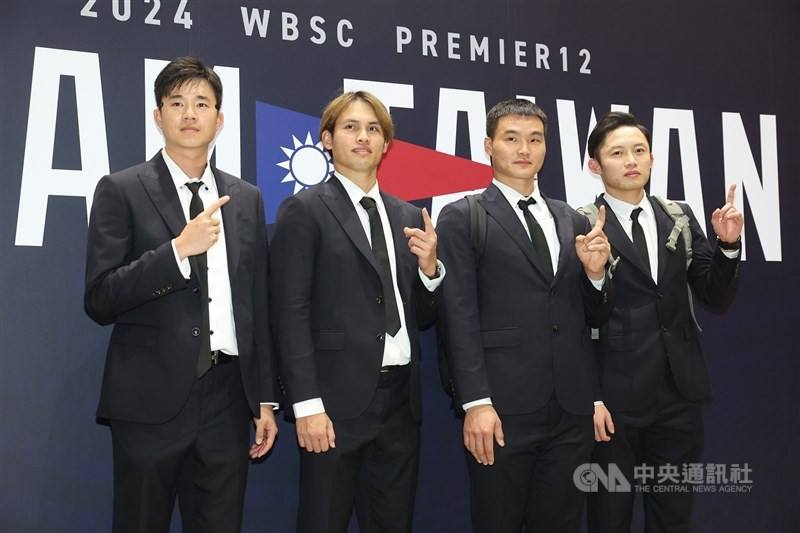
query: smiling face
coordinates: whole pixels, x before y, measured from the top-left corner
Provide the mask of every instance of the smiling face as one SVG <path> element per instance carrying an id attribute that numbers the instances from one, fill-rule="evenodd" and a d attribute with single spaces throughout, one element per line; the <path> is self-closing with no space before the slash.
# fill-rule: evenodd
<path id="1" fill-rule="evenodd" d="M 162 98 L 161 106 L 154 111 L 154 117 L 163 134 L 167 151 L 172 154 L 191 154 L 197 152 L 207 151 L 223 121 L 223 114 L 216 109 L 216 99 L 215 94 L 211 86 L 206 80 L 199 79 L 188 81 L 174 88 L 169 95 Z"/>
<path id="2" fill-rule="evenodd" d="M 341 112 L 336 120 L 332 131 L 322 131 L 321 138 L 324 147 L 331 152 L 336 171 L 353 180 L 374 179 L 379 164 L 388 147 L 382 127 L 372 107 L 364 101 L 357 99 L 352 102 Z"/>
<path id="3" fill-rule="evenodd" d="M 607 134 L 597 151 L 597 158 L 590 159 L 589 167 L 592 172 L 601 176 L 607 193 L 616 198 L 635 205 L 639 203 L 644 193 L 644 188 L 650 177 L 653 159 L 649 144 L 644 134 L 635 126 L 621 126 Z"/>
<path id="4" fill-rule="evenodd" d="M 527 196 L 533 192 L 535 175 L 541 170 L 546 152 L 544 125 L 541 119 L 535 116 L 507 115 L 499 119 L 493 138 L 487 137 L 484 142 L 486 153 L 491 159 L 494 176 L 497 180 L 513 188 L 521 194 Z"/>

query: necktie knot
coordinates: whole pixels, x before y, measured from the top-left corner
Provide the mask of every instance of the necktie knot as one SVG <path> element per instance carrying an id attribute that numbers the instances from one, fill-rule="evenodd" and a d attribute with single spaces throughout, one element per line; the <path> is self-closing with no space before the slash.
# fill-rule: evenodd
<path id="1" fill-rule="evenodd" d="M 193 196 L 197 195 L 199 190 L 203 185 L 203 181 L 201 180 L 197 180 L 199 181 L 192 181 L 185 183 L 186 187 L 190 190 Z"/>
<path id="2" fill-rule="evenodd" d="M 639 207 L 638 207 L 633 210 L 632 211 L 630 216 L 631 220 L 638 222 L 638 218 L 639 216 L 643 210 L 643 208 Z"/>
<path id="3" fill-rule="evenodd" d="M 377 207 L 375 199 L 371 198 L 372 197 L 365 196 L 359 202 L 365 210 L 369 211 L 373 209 L 376 209 Z"/>
<path id="4" fill-rule="evenodd" d="M 518 206 L 521 210 L 526 211 L 530 205 L 534 205 L 537 203 L 535 198 L 531 197 L 527 199 L 520 199 L 518 202 Z"/>

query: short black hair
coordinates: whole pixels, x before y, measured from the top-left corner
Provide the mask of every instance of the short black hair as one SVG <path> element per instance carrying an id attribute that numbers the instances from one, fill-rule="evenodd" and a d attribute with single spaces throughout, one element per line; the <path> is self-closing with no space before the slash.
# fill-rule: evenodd
<path id="1" fill-rule="evenodd" d="M 613 131 L 621 127 L 634 127 L 640 130 L 645 137 L 649 148 L 652 148 L 652 140 L 650 130 L 640 123 L 633 114 L 622 112 L 611 111 L 602 116 L 589 136 L 587 144 L 587 151 L 590 157 L 599 161 L 599 151 L 607 136 Z"/>
<path id="2" fill-rule="evenodd" d="M 183 56 L 173 60 L 161 70 L 154 83 L 154 91 L 157 108 L 162 108 L 164 98 L 168 97 L 177 88 L 188 82 L 203 80 L 207 81 L 212 88 L 216 99 L 215 108 L 219 110 L 222 104 L 222 84 L 218 75 L 211 69 L 205 66 L 198 58 L 190 56 Z"/>
<path id="3" fill-rule="evenodd" d="M 492 107 L 487 114 L 486 121 L 486 136 L 493 139 L 497 126 L 500 119 L 506 116 L 511 115 L 530 116 L 537 117 L 542 121 L 545 135 L 547 131 L 547 116 L 539 106 L 529 100 L 514 98 L 516 99 L 509 99 L 499 102 Z"/>

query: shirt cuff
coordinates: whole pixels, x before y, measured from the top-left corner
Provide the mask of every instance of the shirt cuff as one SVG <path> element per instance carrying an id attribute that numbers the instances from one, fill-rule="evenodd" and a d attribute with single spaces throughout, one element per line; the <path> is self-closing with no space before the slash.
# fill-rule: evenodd
<path id="1" fill-rule="evenodd" d="M 171 245 L 176 262 L 179 269 L 181 273 L 186 280 L 189 280 L 191 276 L 191 266 L 188 257 L 182 260 L 181 260 L 177 251 L 175 243 L 175 239 L 171 240 Z"/>
<path id="2" fill-rule="evenodd" d="M 437 259 L 437 271 L 439 272 L 439 276 L 434 279 L 427 278 L 429 277 L 423 273 L 421 269 L 418 269 L 419 275 L 422 282 L 426 289 L 430 292 L 434 292 L 442 282 L 446 274 L 446 271 L 444 265 L 441 261 Z"/>
<path id="3" fill-rule="evenodd" d="M 295 418 L 300 418 L 322 413 L 326 412 L 321 398 L 313 398 L 311 399 L 299 402 L 293 404 L 293 410 Z"/>
<path id="4" fill-rule="evenodd" d="M 734 250 L 729 250 L 723 249 L 721 248 L 722 253 L 729 259 L 734 259 L 738 258 L 739 255 L 741 250 L 740 249 Z"/>
<path id="5" fill-rule="evenodd" d="M 604 406 L 604 402 L 602 401 L 594 401 L 594 407 L 602 405 Z"/>
<path id="6" fill-rule="evenodd" d="M 468 402 L 462 405 L 462 409 L 466 412 L 470 408 L 482 405 L 492 405 L 491 398 L 488 397 Z"/>
<path id="7" fill-rule="evenodd" d="M 279 408 L 279 404 L 275 402 L 260 402 L 260 404 L 262 407 L 267 405 L 272 406 L 273 410 L 277 411 Z"/>
<path id="8" fill-rule="evenodd" d="M 594 288 L 599 291 L 603 289 L 602 288 L 606 278 L 605 272 L 604 271 L 603 277 L 599 280 L 594 280 L 587 276 L 587 277 L 591 283 Z"/>

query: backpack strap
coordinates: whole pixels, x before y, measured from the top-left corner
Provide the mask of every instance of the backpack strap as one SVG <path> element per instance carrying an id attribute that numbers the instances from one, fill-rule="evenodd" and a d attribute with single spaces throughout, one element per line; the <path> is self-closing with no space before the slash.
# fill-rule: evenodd
<path id="1" fill-rule="evenodd" d="M 473 249 L 476 259 L 480 259 L 485 251 L 488 220 L 486 210 L 479 202 L 480 194 L 471 194 L 465 196 L 468 203 L 470 219 L 470 236 Z"/>
<path id="2" fill-rule="evenodd" d="M 673 253 L 677 247 L 677 240 L 679 235 L 683 237 L 686 253 L 686 267 L 688 269 L 692 261 L 693 255 L 693 250 L 692 245 L 693 241 L 689 218 L 685 213 L 682 207 L 676 202 L 660 196 L 653 196 L 664 208 L 673 220 L 674 224 L 666 243 L 667 248 Z"/>

